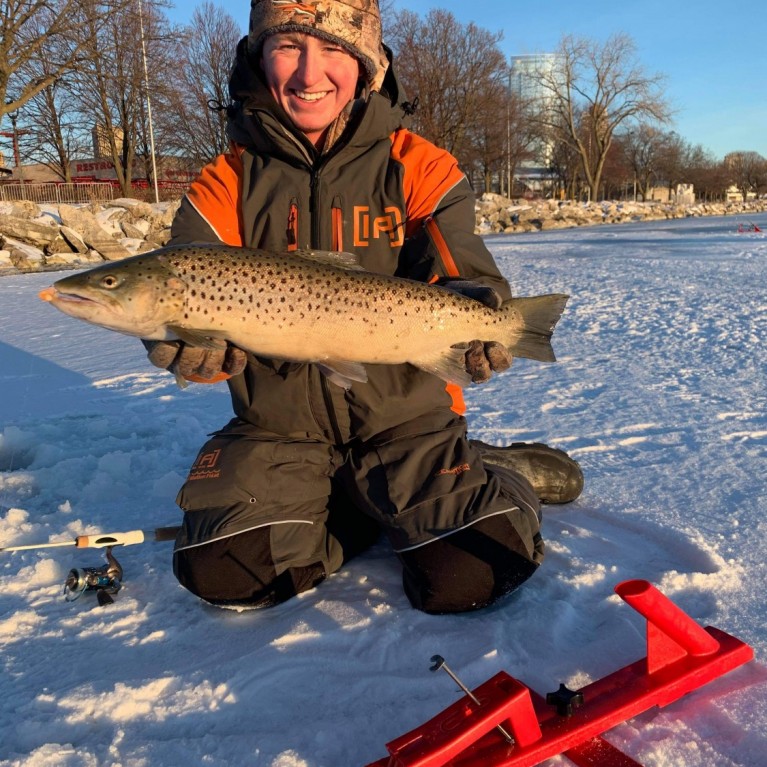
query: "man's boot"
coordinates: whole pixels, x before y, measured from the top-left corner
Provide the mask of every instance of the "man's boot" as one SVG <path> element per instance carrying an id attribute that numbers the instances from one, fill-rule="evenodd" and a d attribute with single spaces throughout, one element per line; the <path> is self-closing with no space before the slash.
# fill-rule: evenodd
<path id="1" fill-rule="evenodd" d="M 541 443 L 513 443 L 507 446 L 498 447 L 473 439 L 469 441 L 480 451 L 484 463 L 508 468 L 519 473 L 529 481 L 542 504 L 562 504 L 570 502 L 578 498 L 584 487 L 584 478 L 580 466 L 562 450 L 550 447 Z"/>

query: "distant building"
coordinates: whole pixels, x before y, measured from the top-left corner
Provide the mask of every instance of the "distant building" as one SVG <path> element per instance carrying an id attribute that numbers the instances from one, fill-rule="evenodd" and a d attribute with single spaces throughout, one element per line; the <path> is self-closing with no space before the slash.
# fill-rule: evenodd
<path id="1" fill-rule="evenodd" d="M 93 157 L 97 159 L 110 158 L 112 155 L 109 138 L 109 130 L 103 125 L 96 124 L 92 130 Z M 114 136 L 118 154 L 122 152 L 124 136 L 123 130 L 119 128 L 114 128 L 112 132 Z"/>
<path id="2" fill-rule="evenodd" d="M 76 159 L 69 164 L 72 181 L 76 183 L 95 182 L 109 182 L 117 186 L 117 173 L 111 159 L 101 158 Z M 160 186 L 173 185 L 187 185 L 196 178 L 200 171 L 200 167 L 187 158 L 167 156 L 158 159 L 158 182 Z M 13 168 L 9 176 L 2 175 L 3 180 L 30 183 L 61 183 L 62 178 L 44 163 L 29 163 L 17 168 Z M 134 162 L 132 178 L 135 186 L 142 187 L 148 186 L 144 158 L 137 158 Z"/>
<path id="3" fill-rule="evenodd" d="M 541 79 L 556 82 L 558 68 L 562 59 L 558 53 L 535 53 L 510 56 L 509 90 L 511 94 L 524 103 L 529 104 L 532 109 L 544 111 L 553 109 L 554 97 L 551 91 L 542 85 Z M 549 177 L 555 148 L 551 142 L 541 140 L 534 150 L 534 159 L 518 167 L 517 175 L 527 186 L 535 188 L 539 186 Z"/>
<path id="4" fill-rule="evenodd" d="M 742 202 L 743 198 L 742 191 L 737 186 L 733 185 L 726 190 L 726 200 L 729 202 Z M 753 200 L 757 197 L 756 193 L 748 190 L 746 198 L 748 200 Z"/>
<path id="5" fill-rule="evenodd" d="M 551 94 L 539 84 L 542 75 L 554 79 L 556 75 L 556 68 L 561 59 L 560 54 L 548 53 L 514 55 L 510 57 L 510 73 L 509 86 L 512 93 L 523 100 L 539 102 L 543 105 L 551 101 Z"/>
<path id="6" fill-rule="evenodd" d="M 654 186 L 649 188 L 645 200 L 666 203 L 674 203 L 682 205 L 695 204 L 695 194 L 693 184 L 687 183 L 679 183 L 673 191 L 669 190 L 668 185 Z"/>

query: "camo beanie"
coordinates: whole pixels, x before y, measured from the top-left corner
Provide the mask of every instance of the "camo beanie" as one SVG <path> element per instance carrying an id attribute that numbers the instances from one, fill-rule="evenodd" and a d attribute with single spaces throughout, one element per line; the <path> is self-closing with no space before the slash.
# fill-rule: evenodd
<path id="1" fill-rule="evenodd" d="M 388 66 L 388 60 L 382 45 L 381 21 L 378 0 L 305 0 L 298 2 L 291 0 L 251 0 L 251 7 L 248 38 L 248 50 L 252 56 L 258 55 L 266 37 L 275 33 L 296 32 L 310 34 L 340 45 L 361 62 L 366 73 L 366 78 L 371 90 L 379 90 Z"/>

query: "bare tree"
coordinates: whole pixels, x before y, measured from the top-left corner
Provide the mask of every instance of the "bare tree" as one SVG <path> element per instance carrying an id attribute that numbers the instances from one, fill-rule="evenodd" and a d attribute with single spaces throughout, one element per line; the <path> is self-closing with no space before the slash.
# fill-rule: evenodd
<path id="1" fill-rule="evenodd" d="M 424 21 L 411 11 L 400 12 L 389 30 L 389 39 L 397 56 L 398 71 L 408 95 L 419 100 L 413 120 L 414 128 L 422 135 L 469 164 L 474 156 L 472 148 L 472 133 L 476 134 L 479 115 L 487 112 L 487 101 L 507 79 L 507 63 L 498 45 L 502 35 L 493 34 L 472 24 L 461 25 L 451 13 L 441 10 L 431 10 Z"/>
<path id="2" fill-rule="evenodd" d="M 602 176 L 602 199 L 608 199 L 627 198 L 634 193 L 628 190 L 632 186 L 633 176 L 632 169 L 627 161 L 620 137 L 616 135 L 605 160 Z"/>
<path id="3" fill-rule="evenodd" d="M 693 185 L 697 198 L 709 201 L 725 199 L 727 189 L 731 183 L 729 174 L 724 163 L 700 145 L 689 148 L 686 177 Z"/>
<path id="4" fill-rule="evenodd" d="M 650 188 L 654 185 L 658 177 L 658 168 L 665 139 L 665 134 L 660 128 L 647 122 L 643 122 L 620 135 L 622 150 L 627 163 L 631 169 L 633 174 L 637 192 L 643 200 L 647 200 Z"/>
<path id="5" fill-rule="evenodd" d="M 563 192 L 568 199 L 577 199 L 579 195 L 579 188 L 582 182 L 580 171 L 580 158 L 576 150 L 570 145 L 564 142 L 552 142 L 552 146 L 550 162 L 550 170 L 556 181 L 555 192 Z"/>
<path id="6" fill-rule="evenodd" d="M 28 155 L 50 168 L 62 181 L 72 182 L 71 164 L 74 159 L 88 155 L 91 145 L 89 133 L 84 130 L 76 109 L 72 103 L 65 78 L 59 78 L 30 100 L 24 109 L 23 122 L 25 134 L 23 143 L 28 147 Z"/>
<path id="7" fill-rule="evenodd" d="M 688 171 L 688 158 L 690 150 L 690 144 L 674 131 L 663 133 L 663 140 L 660 150 L 657 167 L 659 176 L 665 182 L 668 192 L 668 197 L 670 201 L 676 194 L 678 186 L 687 179 Z"/>
<path id="8" fill-rule="evenodd" d="M 759 194 L 767 185 L 767 160 L 758 153 L 753 151 L 737 151 L 729 154 L 724 158 L 724 163 L 729 173 L 732 182 L 741 193 L 744 203 L 750 193 Z"/>
<path id="9" fill-rule="evenodd" d="M 71 161 L 85 152 L 90 145 L 89 131 L 84 129 L 70 90 L 71 71 L 58 76 L 27 102 L 19 116 L 22 129 L 20 144 L 23 149 L 21 159 L 33 159 L 46 165 L 63 181 L 71 182 Z M 27 82 L 49 80 L 51 66 L 48 56 L 42 55 L 26 61 L 17 74 Z M 48 45 L 47 51 L 55 50 L 60 41 L 54 41 Z"/>
<path id="10" fill-rule="evenodd" d="M 226 132 L 226 106 L 229 102 L 228 84 L 237 44 L 242 34 L 235 20 L 222 9 L 209 2 L 205 2 L 195 10 L 189 26 L 183 30 L 178 53 L 181 66 L 179 82 L 169 95 L 161 124 L 171 152 L 190 158 L 199 167 L 226 150 L 228 143 Z"/>
<path id="11" fill-rule="evenodd" d="M 107 158 L 114 167 L 121 193 L 127 197 L 131 194 L 136 159 L 144 159 L 144 175 L 150 179 L 150 158 L 147 113 L 147 86 L 142 57 L 142 20 L 147 53 L 150 91 L 154 83 L 173 82 L 167 48 L 162 42 L 171 38 L 166 19 L 159 10 L 162 4 L 154 0 L 144 0 L 140 18 L 137 3 L 113 9 L 105 21 L 88 18 L 79 31 L 88 44 L 83 47 L 84 55 L 76 70 L 69 78 L 72 97 L 77 104 L 83 123 L 95 131 L 97 138 L 95 142 L 98 152 Z"/>
<path id="12" fill-rule="evenodd" d="M 63 75 L 79 65 L 90 46 L 89 38 L 81 34 L 84 20 L 89 19 L 92 29 L 98 29 L 114 7 L 124 4 L 128 0 L 109 0 L 97 3 L 90 0 L 3 0 L 0 15 L 0 123 L 5 115 L 17 111 Z M 44 71 L 38 69 L 38 76 L 31 79 L 23 73 L 30 63 L 44 59 L 47 65 Z"/>
<path id="13" fill-rule="evenodd" d="M 546 108 L 539 111 L 536 118 L 555 138 L 571 147 L 577 152 L 591 199 L 597 198 L 604 165 L 617 129 L 629 120 L 666 122 L 670 114 L 661 89 L 662 75 L 647 75 L 635 59 L 635 44 L 628 35 L 619 34 L 611 37 L 603 45 L 588 39 L 566 36 L 560 43 L 555 66 L 550 70 L 543 69 L 536 75 L 538 86 L 545 95 Z"/>

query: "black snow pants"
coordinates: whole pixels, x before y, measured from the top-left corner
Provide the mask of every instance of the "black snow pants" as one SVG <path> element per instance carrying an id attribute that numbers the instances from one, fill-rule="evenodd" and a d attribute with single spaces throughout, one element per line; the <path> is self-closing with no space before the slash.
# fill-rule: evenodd
<path id="1" fill-rule="evenodd" d="M 477 450 L 466 439 L 466 420 L 452 413 L 440 411 L 388 431 L 367 442 L 355 440 L 341 447 L 326 442 L 280 438 L 237 419 L 211 437 L 201 450 L 177 499 L 185 514 L 174 552 L 174 571 L 181 584 L 206 601 L 220 605 L 264 607 L 276 604 L 316 585 L 375 542 L 383 531 L 402 565 L 404 591 L 414 607 L 430 613 L 451 613 L 483 608 L 514 589 L 534 573 L 543 558 L 539 502 L 526 479 L 506 468 L 484 466 Z"/>

